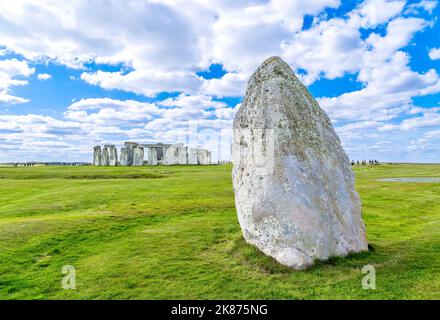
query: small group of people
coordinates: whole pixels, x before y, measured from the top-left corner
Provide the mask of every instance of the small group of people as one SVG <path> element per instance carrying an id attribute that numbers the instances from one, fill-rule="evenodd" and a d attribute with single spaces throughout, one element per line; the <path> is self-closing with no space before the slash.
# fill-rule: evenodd
<path id="1" fill-rule="evenodd" d="M 353 160 L 352 159 L 351 164 L 352 166 L 356 165 L 360 166 L 358 165 L 366 166 L 367 164 L 367 160 L 360 160 L 362 161 L 357 160 L 356 162 Z M 380 165 L 379 161 L 374 159 L 375 160 L 368 160 L 368 164 L 371 165 Z"/>

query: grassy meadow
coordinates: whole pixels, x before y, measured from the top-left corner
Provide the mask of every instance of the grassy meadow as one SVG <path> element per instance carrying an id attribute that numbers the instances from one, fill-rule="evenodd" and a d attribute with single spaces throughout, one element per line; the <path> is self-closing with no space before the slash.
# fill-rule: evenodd
<path id="1" fill-rule="evenodd" d="M 308 270 L 297 272 L 281 266 L 243 242 L 236 215 L 231 180 L 231 165 L 213 166 L 103 167 L 0 167 L 0 299 L 440 299 L 440 183 L 378 182 L 379 177 L 440 177 L 440 165 L 395 164 L 376 167 L 355 167 L 357 189 L 361 196 L 368 238 L 372 248 L 369 252 L 322 262 Z M 363 267 L 366 263 L 376 267 L 376 290 L 364 290 L 361 285 Z M 66 290 L 61 288 L 62 268 L 72 264 L 76 270 L 76 290 Z"/>

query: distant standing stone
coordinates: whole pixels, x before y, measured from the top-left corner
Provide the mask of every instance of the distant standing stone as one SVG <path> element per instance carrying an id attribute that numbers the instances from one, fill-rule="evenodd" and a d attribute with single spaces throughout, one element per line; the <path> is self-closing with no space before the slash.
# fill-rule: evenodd
<path id="1" fill-rule="evenodd" d="M 197 150 L 196 148 L 189 148 L 188 151 L 188 164 L 193 165 L 198 165 L 198 161 Z"/>
<path id="2" fill-rule="evenodd" d="M 178 156 L 177 163 L 181 165 L 185 165 L 188 164 L 188 148 L 186 147 L 179 147 L 178 146 L 177 151 Z"/>
<path id="3" fill-rule="evenodd" d="M 93 165 L 98 166 L 102 165 L 101 164 L 101 148 L 100 146 L 96 146 L 92 149 L 94 149 L 93 158 Z"/>
<path id="4" fill-rule="evenodd" d="M 125 142 L 124 144 L 126 149 L 127 155 L 127 165 L 129 166 L 133 165 L 134 157 L 134 148 L 138 146 L 139 146 L 139 144 L 134 142 Z"/>
<path id="5" fill-rule="evenodd" d="M 116 145 L 106 145 L 103 147 L 107 148 L 108 152 L 109 160 L 109 166 L 116 166 L 117 164 L 117 150 L 115 146 Z"/>
<path id="6" fill-rule="evenodd" d="M 105 146 L 102 150 L 101 161 L 101 165 L 104 166 L 108 166 L 109 164 L 109 153 L 107 148 Z"/>
<path id="7" fill-rule="evenodd" d="M 128 158 L 127 149 L 126 147 L 122 147 L 120 151 L 120 165 L 123 166 L 127 166 L 128 164 Z"/>
<path id="8" fill-rule="evenodd" d="M 246 241 L 283 264 L 296 269 L 303 269 L 313 264 L 315 260 L 324 260 L 334 256 L 344 256 L 348 254 L 367 250 L 365 227 L 361 217 L 361 206 L 360 199 L 354 187 L 354 177 L 348 157 L 344 151 L 328 117 L 305 87 L 296 77 L 288 65 L 278 57 L 272 57 L 264 62 L 253 75 L 249 81 L 243 102 L 234 119 L 233 162 L 233 181 L 238 218 Z"/>
<path id="9" fill-rule="evenodd" d="M 163 164 L 166 165 L 174 165 L 178 164 L 178 148 L 180 147 L 172 145 L 174 146 L 172 146 L 168 147 L 165 152 Z"/>
<path id="10" fill-rule="evenodd" d="M 148 147 L 147 150 L 147 164 L 150 165 L 158 165 L 158 156 L 157 152 L 158 148 L 150 147 Z"/>
<path id="11" fill-rule="evenodd" d="M 138 145 L 133 147 L 133 160 L 132 165 L 135 166 L 143 166 L 144 158 L 144 148 Z"/>
<path id="12" fill-rule="evenodd" d="M 203 149 L 198 149 L 198 153 L 197 151 L 198 157 L 198 163 L 201 165 L 207 165 L 211 164 L 211 155 L 210 151 Z"/>

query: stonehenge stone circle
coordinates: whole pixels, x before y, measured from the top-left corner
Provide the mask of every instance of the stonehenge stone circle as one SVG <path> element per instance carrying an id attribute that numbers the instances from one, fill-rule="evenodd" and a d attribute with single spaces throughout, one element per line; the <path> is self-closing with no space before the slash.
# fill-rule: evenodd
<path id="1" fill-rule="evenodd" d="M 93 149 L 93 165 L 97 166 L 101 165 L 101 147 L 99 146 L 95 146 Z"/>
<path id="2" fill-rule="evenodd" d="M 125 142 L 123 147 L 120 149 L 119 162 L 118 161 L 118 153 L 115 145 L 105 145 L 102 150 L 100 146 L 93 147 L 93 165 L 97 165 L 114 166 L 118 165 L 125 166 L 132 166 L 155 165 L 162 164 L 164 165 L 211 164 L 211 152 L 207 150 L 195 148 L 188 148 L 182 143 L 170 145 L 161 143 L 151 144 L 140 144 L 133 142 Z M 143 160 L 146 155 L 146 161 Z"/>
<path id="3" fill-rule="evenodd" d="M 332 126 L 330 119 L 284 61 L 277 57 L 272 57 L 263 62 L 249 80 L 244 100 L 235 117 L 232 153 L 233 163 L 233 182 L 236 206 L 240 225 L 246 241 L 284 265 L 297 269 L 304 269 L 313 264 L 315 260 L 325 260 L 333 256 L 344 256 L 348 254 L 368 250 L 365 227 L 361 217 L 361 204 L 359 196 L 354 187 L 354 177 L 349 160 Z"/>

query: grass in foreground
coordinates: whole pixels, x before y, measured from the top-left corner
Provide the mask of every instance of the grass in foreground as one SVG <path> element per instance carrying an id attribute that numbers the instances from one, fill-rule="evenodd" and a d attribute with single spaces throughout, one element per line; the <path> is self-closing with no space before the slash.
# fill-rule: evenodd
<path id="1" fill-rule="evenodd" d="M 383 165 L 379 167 L 356 167 L 357 187 L 363 202 L 363 215 L 366 223 L 369 243 L 374 247 L 374 251 L 321 262 L 309 270 L 298 272 L 281 266 L 243 241 L 236 217 L 229 166 L 117 167 L 38 167 L 0 168 L 0 299 L 376 299 L 440 299 L 440 183 L 426 183 L 378 182 L 378 178 L 403 177 L 440 176 L 440 165 Z M 377 290 L 365 290 L 361 288 L 362 267 L 367 264 L 375 265 L 377 274 Z M 61 289 L 62 268 L 66 265 L 73 265 L 76 270 L 76 290 Z"/>

